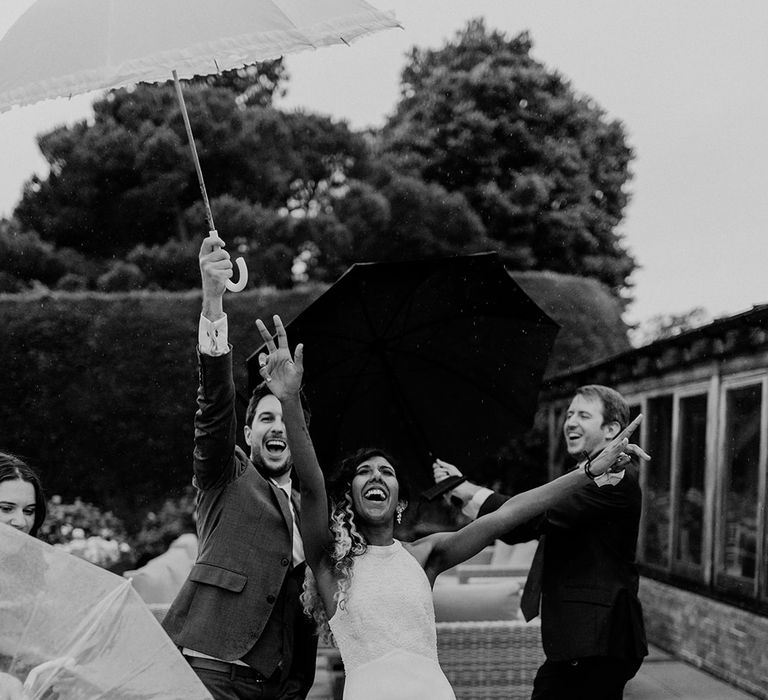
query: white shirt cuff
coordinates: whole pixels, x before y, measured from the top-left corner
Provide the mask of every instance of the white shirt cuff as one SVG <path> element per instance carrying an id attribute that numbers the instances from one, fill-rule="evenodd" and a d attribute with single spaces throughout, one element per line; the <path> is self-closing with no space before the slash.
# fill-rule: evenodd
<path id="1" fill-rule="evenodd" d="M 228 337 L 228 327 L 226 315 L 216 321 L 211 321 L 201 314 L 200 319 L 198 333 L 198 345 L 202 354 L 213 356 L 223 355 L 229 352 Z"/>
<path id="2" fill-rule="evenodd" d="M 480 508 L 487 499 L 493 492 L 492 490 L 481 486 L 475 493 L 469 501 L 463 505 L 461 513 L 474 520 L 478 517 Z"/>
<path id="3" fill-rule="evenodd" d="M 594 482 L 599 488 L 607 485 L 613 485 L 617 484 L 624 478 L 625 470 L 622 470 L 618 472 L 606 472 L 594 478 Z"/>

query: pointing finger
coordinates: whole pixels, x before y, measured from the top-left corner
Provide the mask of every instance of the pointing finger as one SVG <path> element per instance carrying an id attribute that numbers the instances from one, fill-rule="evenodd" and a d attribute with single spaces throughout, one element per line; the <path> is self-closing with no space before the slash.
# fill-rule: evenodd
<path id="1" fill-rule="evenodd" d="M 633 420 L 630 423 L 617 437 L 617 439 L 627 439 L 631 436 L 640 424 L 643 418 L 642 414 L 638 414 L 638 416 Z"/>

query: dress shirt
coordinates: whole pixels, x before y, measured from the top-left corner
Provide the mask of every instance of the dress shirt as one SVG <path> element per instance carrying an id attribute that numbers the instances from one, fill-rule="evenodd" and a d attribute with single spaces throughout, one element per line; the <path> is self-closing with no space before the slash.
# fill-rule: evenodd
<path id="1" fill-rule="evenodd" d="M 270 479 L 274 485 L 281 489 L 287 496 L 293 523 L 293 539 L 292 558 L 294 567 L 300 564 L 305 560 L 303 547 L 303 543 L 301 539 L 297 516 L 292 497 L 292 483 L 290 479 L 283 485 L 277 483 L 274 479 Z"/>
<path id="2" fill-rule="evenodd" d="M 212 356 L 218 356 L 223 355 L 229 352 L 228 339 L 228 329 L 227 316 L 225 315 L 217 321 L 211 321 L 201 314 L 200 319 L 198 333 L 198 345 L 201 353 Z"/>

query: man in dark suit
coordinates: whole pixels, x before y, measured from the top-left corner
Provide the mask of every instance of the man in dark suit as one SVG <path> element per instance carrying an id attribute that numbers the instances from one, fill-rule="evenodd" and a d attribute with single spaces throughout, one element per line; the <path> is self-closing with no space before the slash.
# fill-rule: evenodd
<path id="1" fill-rule="evenodd" d="M 305 698 L 314 680 L 316 640 L 310 620 L 303 613 L 299 599 L 305 569 L 303 549 L 298 527 L 299 509 L 291 484 L 291 462 L 280 403 L 265 386 L 255 391 L 247 411 L 244 432 L 250 455 L 234 444 L 237 429 L 231 347 L 227 343 L 227 321 L 222 302 L 226 280 L 232 276 L 232 263 L 218 238 L 207 237 L 200 250 L 203 295 L 198 348 L 199 364 L 198 408 L 195 418 L 194 483 L 197 489 L 197 525 L 199 544 L 197 560 L 162 624 L 216 700 Z"/>
<path id="2" fill-rule="evenodd" d="M 639 578 L 635 563 L 641 504 L 637 461 L 626 459 L 622 471 L 603 475 L 539 517 L 509 532 L 502 540 L 510 544 L 540 539 L 521 601 L 521 608 L 528 621 L 541 611 L 542 641 L 546 659 L 536 675 L 531 700 L 621 700 L 626 682 L 634 676 L 648 652 L 638 591 Z M 586 466 L 629 422 L 629 407 L 620 393 L 598 384 L 579 388 L 566 413 L 564 432 L 568 453 L 579 461 L 578 468 Z M 477 518 L 498 508 L 508 498 L 465 481 L 450 494 L 462 502 L 465 514 Z M 460 473 L 455 467 L 439 460 L 433 465 L 436 481 Z M 641 449 L 633 457 L 649 458 Z"/>

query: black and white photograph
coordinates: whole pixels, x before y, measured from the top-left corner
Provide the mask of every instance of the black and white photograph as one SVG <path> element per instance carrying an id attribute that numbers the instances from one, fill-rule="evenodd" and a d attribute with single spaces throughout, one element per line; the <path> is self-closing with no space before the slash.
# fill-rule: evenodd
<path id="1" fill-rule="evenodd" d="M 763 260 L 768 232 L 768 4 L 760 0 L 475 0 L 2 0 L 0 7 L 0 639 L 0 700 L 768 700 L 768 293 Z"/>

